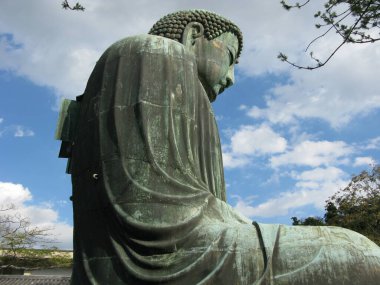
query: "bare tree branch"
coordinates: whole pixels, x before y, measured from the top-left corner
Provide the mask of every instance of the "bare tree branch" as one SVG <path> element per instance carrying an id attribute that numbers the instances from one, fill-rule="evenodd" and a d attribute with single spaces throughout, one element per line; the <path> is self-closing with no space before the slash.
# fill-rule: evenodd
<path id="1" fill-rule="evenodd" d="M 289 10 L 293 8 L 301 8 L 306 5 L 310 2 L 310 0 L 306 0 L 305 2 L 301 4 L 298 1 L 295 5 L 291 5 L 287 4 L 284 0 L 280 2 L 285 9 Z"/>
<path id="2" fill-rule="evenodd" d="M 70 5 L 67 0 L 64 0 L 62 3 L 62 8 L 66 10 L 68 9 L 70 10 L 83 11 L 86 9 L 78 2 L 73 6 Z"/>
<path id="3" fill-rule="evenodd" d="M 317 63 L 315 66 L 302 66 L 290 61 L 284 53 L 280 52 L 278 56 L 279 59 L 299 69 L 313 70 L 321 67 L 327 64 L 331 59 L 344 44 L 353 43 L 357 44 L 358 43 L 373 43 L 380 40 L 380 37 L 375 37 L 372 31 L 377 28 L 380 28 L 380 0 L 329 0 L 324 4 L 325 10 L 324 12 L 318 11 L 315 15 L 316 18 L 320 18 L 325 24 L 317 24 L 315 28 L 329 27 L 325 32 L 311 41 L 307 46 L 305 51 L 309 50 L 314 43 L 327 35 L 333 29 L 342 37 L 342 41 L 330 54 L 327 58 L 323 61 L 314 57 L 312 51 L 310 54 L 311 59 Z M 301 8 L 311 1 L 306 1 L 302 4 L 289 5 L 285 1 L 281 1 L 281 3 L 285 9 L 289 10 L 295 8 Z M 339 6 L 347 3 L 350 7 L 342 12 L 336 12 L 335 9 Z M 353 19 L 354 23 L 349 25 L 344 24 L 344 20 Z"/>
<path id="4" fill-rule="evenodd" d="M 0 206 L 0 247 L 2 251 L 1 255 L 10 256 L 14 259 L 17 257 L 20 250 L 31 248 L 38 244 L 45 244 L 53 242 L 55 241 L 50 238 L 51 234 L 49 232 L 53 228 L 45 227 L 41 227 L 33 226 L 28 218 L 23 216 L 19 213 L 17 213 L 17 208 L 13 205 L 9 205 L 7 206 Z"/>

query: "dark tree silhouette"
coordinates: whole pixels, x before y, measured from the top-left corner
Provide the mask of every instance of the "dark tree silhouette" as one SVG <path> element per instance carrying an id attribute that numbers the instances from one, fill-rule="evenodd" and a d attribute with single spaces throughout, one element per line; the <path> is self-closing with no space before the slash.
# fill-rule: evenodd
<path id="1" fill-rule="evenodd" d="M 303 225 L 308 226 L 306 225 L 313 226 L 321 226 L 325 225 L 324 219 L 321 217 L 309 217 L 305 219 L 299 219 L 296 217 L 292 217 L 293 222 L 292 225 Z"/>

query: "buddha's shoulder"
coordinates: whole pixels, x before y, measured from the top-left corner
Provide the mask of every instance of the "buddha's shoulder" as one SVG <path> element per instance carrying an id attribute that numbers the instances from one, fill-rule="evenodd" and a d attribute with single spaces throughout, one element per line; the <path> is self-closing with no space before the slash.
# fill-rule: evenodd
<path id="1" fill-rule="evenodd" d="M 116 42 L 108 48 L 106 52 L 109 55 L 114 55 L 116 54 L 120 56 L 128 54 L 145 53 L 154 53 L 159 54 L 174 55 L 191 56 L 191 52 L 186 49 L 184 45 L 179 42 L 164 37 L 152 35 L 138 35 L 125 38 Z"/>

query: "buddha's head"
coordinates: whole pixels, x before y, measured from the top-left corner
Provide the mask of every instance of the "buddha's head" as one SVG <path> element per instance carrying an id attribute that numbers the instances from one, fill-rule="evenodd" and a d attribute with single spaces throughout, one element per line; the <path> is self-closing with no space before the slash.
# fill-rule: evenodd
<path id="1" fill-rule="evenodd" d="M 240 29 L 234 24 L 228 20 L 214 13 L 202 10 L 190 10 L 188 11 L 181 11 L 167 15 L 159 20 L 152 28 L 149 33 L 155 35 L 166 37 L 181 43 L 193 52 L 196 58 L 199 78 L 211 102 L 215 100 L 217 96 L 234 83 L 234 66 L 238 61 L 242 48 L 242 35 Z"/>

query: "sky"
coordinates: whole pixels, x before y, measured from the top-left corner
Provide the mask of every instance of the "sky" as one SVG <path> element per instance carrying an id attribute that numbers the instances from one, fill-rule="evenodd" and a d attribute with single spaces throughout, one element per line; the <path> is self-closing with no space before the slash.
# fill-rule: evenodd
<path id="1" fill-rule="evenodd" d="M 51 228 L 59 248 L 72 249 L 72 230 L 71 179 L 65 172 L 66 160 L 57 158 L 61 142 L 54 140 L 60 102 L 63 98 L 72 99 L 83 93 L 88 78 L 97 60 L 105 49 L 119 39 L 138 34 L 146 34 L 157 20 L 168 13 L 188 9 L 205 9 L 221 14 L 241 27 L 244 39 L 244 50 L 235 71 L 235 84 L 223 93 L 213 105 L 221 137 L 228 203 L 250 219 L 264 223 L 291 224 L 291 217 L 323 216 L 326 199 L 348 184 L 352 175 L 368 169 L 380 161 L 380 134 L 379 130 L 380 112 L 380 44 L 346 45 L 336 54 L 328 65 L 312 72 L 296 69 L 276 59 L 279 52 L 287 54 L 289 59 L 301 64 L 312 64 L 305 48 L 321 31 L 315 29 L 314 13 L 323 7 L 324 1 L 315 1 L 301 10 L 286 12 L 277 0 L 240 0 L 236 2 L 221 0 L 141 0 L 137 1 L 121 0 L 81 0 L 86 12 L 67 11 L 62 9 L 60 0 L 1 0 L 0 5 L 0 206 L 14 204 L 21 214 L 29 218 L 34 225 Z M 340 42 L 334 33 L 313 44 L 314 56 L 323 58 L 329 55 Z"/>

